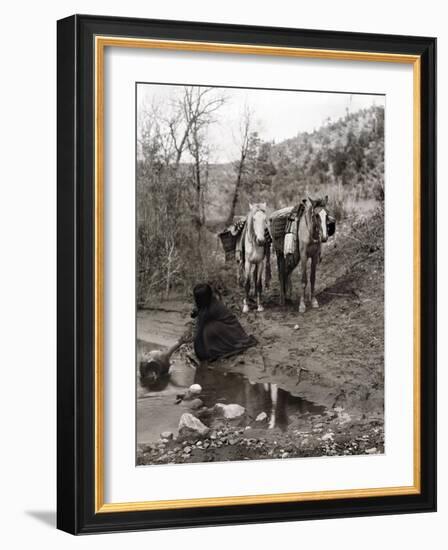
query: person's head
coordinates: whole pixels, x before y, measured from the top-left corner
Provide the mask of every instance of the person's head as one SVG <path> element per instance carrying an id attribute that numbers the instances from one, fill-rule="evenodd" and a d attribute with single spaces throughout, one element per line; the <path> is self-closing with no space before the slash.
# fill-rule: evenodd
<path id="1" fill-rule="evenodd" d="M 213 296 L 213 292 L 211 287 L 207 284 L 199 284 L 194 287 L 193 292 L 194 297 L 197 308 L 200 309 L 204 308 L 210 305 Z"/>

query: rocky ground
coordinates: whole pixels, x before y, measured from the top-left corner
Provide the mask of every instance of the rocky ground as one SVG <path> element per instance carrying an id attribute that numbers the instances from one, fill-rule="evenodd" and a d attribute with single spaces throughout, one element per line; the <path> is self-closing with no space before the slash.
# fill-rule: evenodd
<path id="1" fill-rule="evenodd" d="M 369 219 L 339 226 L 335 237 L 325 245 L 317 278 L 319 309 L 308 309 L 304 315 L 299 315 L 297 306 L 298 272 L 293 275 L 294 298 L 284 309 L 278 306 L 278 288 L 275 280 L 264 296 L 265 312 L 260 314 L 252 310 L 246 317 L 241 314 L 242 293 L 240 289 L 221 289 L 223 299 L 239 316 L 248 332 L 258 337 L 259 345 L 240 356 L 214 363 L 211 368 L 241 375 L 258 384 L 273 384 L 320 407 L 318 412 L 295 413 L 290 416 L 287 427 L 268 429 L 270 410 L 264 411 L 266 418 L 257 421 L 247 409 L 233 419 L 225 418 L 213 403 L 197 403 L 191 408 L 186 399 L 179 414 L 193 415 L 204 427 L 198 430 L 184 425 L 176 432 L 162 434 L 159 440 L 140 444 L 137 451 L 138 464 L 217 461 L 384 453 L 384 311 L 383 214 L 379 212 Z M 187 360 L 187 348 L 178 353 L 178 360 Z"/>
<path id="2" fill-rule="evenodd" d="M 219 420 L 211 423 L 212 427 L 201 435 L 197 432 L 185 430 L 175 436 L 170 432 L 162 433 L 159 441 L 152 444 L 144 444 L 139 447 L 137 461 L 139 465 L 152 464 L 187 463 L 238 460 L 328 456 L 370 454 L 379 454 L 384 452 L 383 426 L 382 422 L 369 419 L 351 419 L 349 415 L 338 409 L 319 416 L 308 415 L 295 421 L 285 432 L 277 430 L 267 430 L 262 422 L 256 422 L 252 425 L 244 426 L 244 421 L 227 421 Z"/>

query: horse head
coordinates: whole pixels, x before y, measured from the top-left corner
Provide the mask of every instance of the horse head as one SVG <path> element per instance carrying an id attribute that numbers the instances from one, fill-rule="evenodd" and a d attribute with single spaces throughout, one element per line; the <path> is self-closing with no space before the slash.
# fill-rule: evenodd
<path id="1" fill-rule="evenodd" d="M 248 218 L 248 222 L 249 228 L 252 233 L 253 238 L 255 242 L 258 246 L 264 246 L 266 238 L 266 231 L 268 227 L 267 222 L 266 203 L 257 203 L 253 204 L 250 204 L 250 210 Z"/>
<path id="2" fill-rule="evenodd" d="M 321 242 L 326 242 L 328 239 L 328 232 L 327 228 L 328 216 L 327 206 L 328 202 L 328 196 L 325 196 L 325 198 L 314 199 L 308 198 L 309 213 L 312 221 L 313 233 L 316 233 L 313 238 L 319 238 Z"/>

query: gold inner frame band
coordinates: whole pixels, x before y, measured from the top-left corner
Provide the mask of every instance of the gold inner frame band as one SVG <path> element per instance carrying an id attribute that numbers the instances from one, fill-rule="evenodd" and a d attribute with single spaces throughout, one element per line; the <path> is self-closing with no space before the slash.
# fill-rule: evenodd
<path id="1" fill-rule="evenodd" d="M 258 45 L 128 38 L 109 36 L 96 36 L 94 45 L 95 65 L 95 260 L 95 297 L 94 394 L 95 398 L 94 445 L 95 451 L 94 482 L 95 490 L 94 503 L 95 513 L 191 508 L 215 506 L 308 501 L 419 494 L 421 490 L 421 431 L 420 414 L 421 400 L 420 373 L 421 363 L 420 320 L 421 310 L 420 295 L 421 245 L 420 241 L 421 203 L 420 159 L 421 153 L 420 133 L 421 105 L 420 89 L 421 81 L 421 56 L 370 52 L 262 46 Z M 413 476 L 413 485 L 407 486 L 253 495 L 113 503 L 104 503 L 104 52 L 106 47 L 139 48 L 216 53 L 295 57 L 321 59 L 413 64 L 413 219 L 414 223 L 413 244 L 414 257 L 413 274 L 413 314 L 414 318 L 413 379 L 413 457 L 414 461 Z"/>

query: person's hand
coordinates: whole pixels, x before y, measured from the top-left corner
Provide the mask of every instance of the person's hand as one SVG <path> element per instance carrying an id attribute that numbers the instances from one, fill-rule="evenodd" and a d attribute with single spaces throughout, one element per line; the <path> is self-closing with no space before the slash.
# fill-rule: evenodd
<path id="1" fill-rule="evenodd" d="M 179 343 L 184 344 L 190 342 L 193 338 L 193 324 L 194 323 L 190 322 L 186 324 L 186 329 L 184 333 L 182 335 L 179 340 Z"/>

